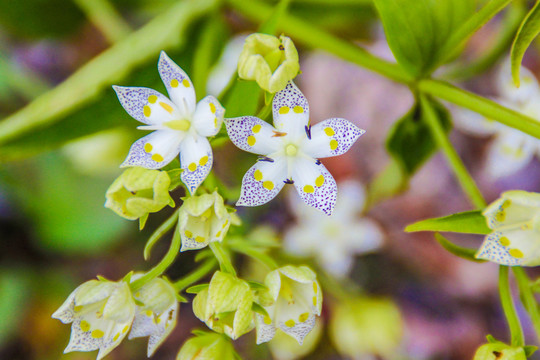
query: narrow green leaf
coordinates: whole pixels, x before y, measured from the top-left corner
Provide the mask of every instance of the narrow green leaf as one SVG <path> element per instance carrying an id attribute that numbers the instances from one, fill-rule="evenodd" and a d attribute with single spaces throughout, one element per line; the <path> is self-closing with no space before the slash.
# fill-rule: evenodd
<path id="1" fill-rule="evenodd" d="M 429 231 L 465 233 L 488 235 L 492 230 L 487 227 L 485 218 L 480 211 L 468 211 L 466 212 L 458 213 L 443 217 L 423 220 L 407 226 L 405 229 L 406 232 Z"/>
<path id="2" fill-rule="evenodd" d="M 453 243 L 439 233 L 435 233 L 435 238 L 440 245 L 449 252 L 457 256 L 467 260 L 480 263 L 485 262 L 485 260 L 480 260 L 475 257 L 477 250 L 475 249 L 464 248 Z"/>
<path id="3" fill-rule="evenodd" d="M 520 68 L 523 57 L 527 49 L 533 40 L 540 32 L 540 0 L 535 5 L 527 15 L 521 24 L 515 37 L 511 50 L 511 62 L 512 76 L 515 84 L 518 88 L 520 85 Z"/>
<path id="4" fill-rule="evenodd" d="M 277 28 L 277 24 L 279 20 L 286 12 L 290 2 L 290 0 L 280 0 L 278 4 L 275 8 L 274 11 L 266 21 L 259 26 L 259 32 L 269 34 L 274 36 Z"/>
<path id="5" fill-rule="evenodd" d="M 209 284 L 199 284 L 190 287 L 186 289 L 186 293 L 192 294 L 196 294 L 205 289 L 209 287 Z"/>

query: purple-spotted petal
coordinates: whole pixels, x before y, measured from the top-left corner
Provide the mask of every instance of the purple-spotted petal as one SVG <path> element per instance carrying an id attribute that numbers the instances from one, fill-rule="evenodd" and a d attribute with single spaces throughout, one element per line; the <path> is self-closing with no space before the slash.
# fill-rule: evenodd
<path id="1" fill-rule="evenodd" d="M 274 158 L 274 162 L 263 161 L 259 161 L 247 171 L 243 178 L 240 198 L 236 204 L 238 206 L 258 206 L 266 203 L 273 199 L 280 191 L 284 186 L 287 174 L 287 164 L 286 159 L 282 156 Z"/>
<path id="2" fill-rule="evenodd" d="M 195 110 L 196 100 L 194 87 L 189 77 L 175 62 L 170 59 L 164 51 L 162 51 L 158 63 L 158 70 L 162 80 L 166 87 L 171 100 L 174 102 L 185 117 L 189 117 Z"/>
<path id="3" fill-rule="evenodd" d="M 141 87 L 130 87 L 112 86 L 116 93 L 121 104 L 129 115 L 141 122 L 150 125 L 157 125 L 167 121 L 177 119 L 180 114 L 176 106 L 166 97 L 160 93 L 152 89 Z"/>
<path id="4" fill-rule="evenodd" d="M 300 196 L 305 203 L 323 212 L 330 216 L 335 206 L 337 195 L 337 186 L 334 179 L 322 163 L 318 165 L 314 159 L 298 158 L 293 165 L 292 179 L 294 180 L 294 184 Z"/>
<path id="5" fill-rule="evenodd" d="M 168 130 L 157 130 L 138 140 L 133 144 L 126 159 L 121 165 L 121 167 L 138 166 L 150 169 L 159 169 L 171 162 L 178 154 L 180 150 L 180 145 L 184 137 L 184 133 L 178 131 Z"/>
<path id="6" fill-rule="evenodd" d="M 211 170 L 213 162 L 213 157 L 212 150 L 207 138 L 196 135 L 188 135 L 181 144 L 180 153 L 180 159 L 182 171 L 181 178 L 191 194 L 195 193 L 200 184 L 206 179 Z"/>
<path id="7" fill-rule="evenodd" d="M 227 131 L 231 140 L 236 146 L 245 151 L 261 155 L 267 155 L 276 151 L 280 145 L 279 134 L 271 125 L 256 117 L 250 116 L 243 116 L 245 117 L 229 118 L 225 120 Z"/>
<path id="8" fill-rule="evenodd" d="M 194 126 L 199 135 L 207 137 L 216 135 L 219 131 L 222 125 L 225 110 L 214 96 L 206 96 L 197 104 L 195 112 L 193 116 L 192 126 Z"/>
<path id="9" fill-rule="evenodd" d="M 360 136 L 365 133 L 365 130 L 359 128 L 347 120 L 339 118 L 331 118 L 314 125 L 311 129 L 311 140 L 306 141 L 304 151 L 309 155 L 315 158 L 322 158 L 340 155 L 348 151 Z"/>
<path id="10" fill-rule="evenodd" d="M 276 93 L 273 102 L 273 117 L 276 130 L 289 134 L 291 140 L 295 142 L 299 139 L 306 137 L 305 128 L 309 122 L 309 106 L 307 101 L 302 93 L 291 80 L 284 89 Z"/>

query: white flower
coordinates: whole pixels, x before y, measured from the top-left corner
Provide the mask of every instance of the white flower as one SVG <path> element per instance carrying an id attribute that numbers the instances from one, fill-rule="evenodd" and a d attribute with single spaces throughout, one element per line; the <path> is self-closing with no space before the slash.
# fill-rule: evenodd
<path id="1" fill-rule="evenodd" d="M 297 267 L 293 266 L 285 266 L 271 272 L 266 277 L 265 284 L 269 289 L 270 294 L 274 301 L 272 305 L 264 307 L 269 316 L 256 313 L 257 345 L 269 341 L 273 338 L 278 328 L 295 339 L 302 345 L 305 336 L 315 327 L 316 316 L 320 316 L 322 308 L 322 291 L 316 279 L 316 274 L 306 266 Z"/>
<path id="2" fill-rule="evenodd" d="M 99 349 L 97 360 L 101 359 L 121 343 L 130 328 L 135 315 L 135 304 L 129 286 L 125 281 L 113 282 L 102 278 L 98 280 L 93 280 L 83 283 L 72 292 L 64 303 L 52 316 L 66 324 L 72 323 L 70 341 L 63 353 L 74 351 L 91 351 Z"/>
<path id="3" fill-rule="evenodd" d="M 504 265 L 535 266 L 540 265 L 540 194 L 523 191 L 516 190 L 503 193 L 501 197 L 487 207 L 483 213 L 486 218 L 488 227 L 493 230 L 486 238 L 475 257 L 488 260 Z"/>
<path id="4" fill-rule="evenodd" d="M 259 118 L 248 116 L 226 119 L 226 125 L 229 136 L 236 146 L 246 151 L 261 155 L 255 165 L 248 170 L 243 179 L 241 194 L 236 206 L 259 206 L 273 199 L 280 191 L 286 183 L 294 184 L 304 202 L 330 215 L 334 207 L 337 194 L 337 186 L 333 177 L 317 158 L 331 157 L 345 153 L 365 131 L 357 127 L 345 119 L 331 118 L 317 124 L 312 127 L 310 123 L 308 101 L 292 81 L 287 84 L 286 88 L 275 95 L 273 102 L 274 127 Z"/>
<path id="5" fill-rule="evenodd" d="M 144 130 L 155 130 L 152 133 L 140 139 L 133 144 L 127 157 L 122 166 L 140 166 L 149 169 L 158 169 L 168 164 L 180 153 L 180 161 L 182 170 L 181 179 L 187 185 L 189 192 L 193 194 L 211 170 L 213 162 L 213 154 L 207 137 L 214 136 L 218 133 L 223 121 L 224 109 L 214 96 L 207 96 L 196 104 L 195 92 L 191 81 L 185 72 L 169 58 L 163 51 L 158 62 L 158 68 L 161 78 L 167 89 L 170 99 L 153 89 L 138 87 L 127 87 L 113 86 L 123 107 L 132 117 L 146 125 L 137 127 Z"/>
<path id="6" fill-rule="evenodd" d="M 495 136 L 489 147 L 486 162 L 486 171 L 492 178 L 500 178 L 513 174 L 526 166 L 536 154 L 540 156 L 540 140 L 527 134 L 484 117 L 469 110 L 461 109 L 456 111 L 455 122 L 456 126 L 465 132 L 475 136 Z M 511 76 L 509 61 L 506 61 L 500 68 L 496 77 L 496 90 L 500 96 L 494 100 L 506 106 L 540 121 L 540 87 L 534 75 L 527 68 L 521 67 L 521 86 L 516 89 Z"/>
<path id="7" fill-rule="evenodd" d="M 176 325 L 178 309 L 178 302 L 176 296 L 176 291 L 172 285 L 166 280 L 161 278 L 155 278 L 145 285 L 139 290 L 135 292 L 134 297 L 140 305 L 137 305 L 136 310 L 135 317 L 129 337 L 130 339 L 149 336 L 147 352 L 147 356 L 150 357 L 172 331 Z M 132 281 L 136 279 L 143 275 L 133 275 Z"/>
<path id="8" fill-rule="evenodd" d="M 284 248 L 291 253 L 302 256 L 313 256 L 330 274 L 340 277 L 346 276 L 352 267 L 355 255 L 371 252 L 378 249 L 383 244 L 383 234 L 377 223 L 367 218 L 359 219 L 358 215 L 363 208 L 365 200 L 365 194 L 362 185 L 354 181 L 347 181 L 340 184 L 340 191 L 332 217 L 325 216 L 318 211 L 301 207 L 297 198 L 291 199 L 291 207 L 299 222 L 286 232 L 284 238 Z"/>
<path id="9" fill-rule="evenodd" d="M 231 38 L 226 45 L 216 65 L 212 69 L 208 77 L 207 83 L 206 85 L 208 93 L 217 97 L 229 84 L 233 76 L 237 71 L 238 59 L 243 49 L 245 40 L 247 36 L 244 33 Z"/>

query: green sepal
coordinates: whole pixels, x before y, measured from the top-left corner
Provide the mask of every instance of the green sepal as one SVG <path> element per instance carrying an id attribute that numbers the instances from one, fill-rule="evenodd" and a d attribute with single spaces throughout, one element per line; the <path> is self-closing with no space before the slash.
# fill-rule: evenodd
<path id="1" fill-rule="evenodd" d="M 474 211 L 469 211 L 438 218 L 433 218 L 419 221 L 406 227 L 404 232 L 430 231 L 445 232 L 467 233 L 486 235 L 493 231 L 486 225 L 486 220 L 481 211 L 476 210 Z"/>
<path id="2" fill-rule="evenodd" d="M 439 233 L 435 233 L 435 238 L 440 245 L 449 252 L 457 256 L 467 260 L 480 263 L 485 262 L 485 260 L 477 259 L 475 255 L 477 251 L 476 249 L 471 249 L 459 246 L 453 243 Z"/>
<path id="3" fill-rule="evenodd" d="M 527 357 L 529 357 L 531 356 L 537 351 L 538 347 L 533 345 L 527 345 L 523 347 L 523 348 Z"/>
<path id="4" fill-rule="evenodd" d="M 252 311 L 256 312 L 257 313 L 266 317 L 269 317 L 269 315 L 268 313 L 262 306 L 255 302 L 253 302 L 252 305 Z"/>
<path id="5" fill-rule="evenodd" d="M 186 293 L 193 294 L 197 294 L 201 291 L 208 288 L 209 286 L 209 284 L 199 284 L 190 287 L 185 290 Z"/>
<path id="6" fill-rule="evenodd" d="M 536 36 L 540 33 L 540 1 L 537 2 L 524 19 L 519 28 L 514 39 L 511 49 L 510 58 L 511 56 L 511 70 L 514 83 L 518 88 L 520 85 L 520 70 L 523 57 L 527 49 Z"/>
<path id="7" fill-rule="evenodd" d="M 122 280 L 123 281 L 129 284 L 131 281 L 131 279 L 134 273 L 134 271 L 130 271 L 130 272 L 126 274 Z"/>
<path id="8" fill-rule="evenodd" d="M 189 301 L 183 296 L 178 293 L 176 293 L 176 298 L 178 302 L 184 303 L 188 303 Z"/>
<path id="9" fill-rule="evenodd" d="M 169 176 L 171 180 L 171 182 L 169 186 L 169 191 L 172 191 L 183 185 L 180 176 L 183 170 L 178 168 L 174 169 L 173 169 L 166 171 Z M 174 205 L 171 206 L 174 207 Z"/>
<path id="10" fill-rule="evenodd" d="M 148 219 L 149 215 L 150 214 L 145 214 L 139 218 L 139 229 L 141 232 L 144 228 Z"/>

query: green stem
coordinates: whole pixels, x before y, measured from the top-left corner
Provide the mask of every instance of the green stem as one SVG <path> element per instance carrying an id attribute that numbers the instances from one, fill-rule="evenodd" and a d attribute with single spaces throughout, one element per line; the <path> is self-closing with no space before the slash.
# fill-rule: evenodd
<path id="1" fill-rule="evenodd" d="M 523 268 L 515 265 L 512 269 L 518 285 L 521 300 L 530 317 L 538 339 L 540 340 L 540 314 L 537 302 L 533 293 L 530 280 L 527 274 Z"/>
<path id="2" fill-rule="evenodd" d="M 170 247 L 168 251 L 164 257 L 156 266 L 146 273 L 140 278 L 136 280 L 130 285 L 133 292 L 134 292 L 142 287 L 150 281 L 159 276 L 173 263 L 175 259 L 179 252 L 181 244 L 181 238 L 178 225 L 174 232 Z"/>
<path id="3" fill-rule="evenodd" d="M 519 318 L 518 318 L 510 290 L 509 281 L 509 274 L 508 267 L 501 265 L 499 268 L 499 291 L 501 303 L 509 327 L 511 338 L 511 346 L 521 347 L 525 345 L 523 332 Z"/>
<path id="4" fill-rule="evenodd" d="M 278 264 L 269 256 L 265 253 L 261 251 L 250 246 L 246 246 L 245 244 L 241 244 L 237 245 L 229 244 L 230 248 L 235 251 L 250 257 L 258 261 L 264 265 L 270 270 L 274 270 L 278 268 Z"/>
<path id="5" fill-rule="evenodd" d="M 214 254 L 220 266 L 221 271 L 225 272 L 236 276 L 236 272 L 232 263 L 229 255 L 228 255 L 220 242 L 215 241 L 210 243 L 210 248 Z"/>
<path id="6" fill-rule="evenodd" d="M 271 102 L 269 103 L 264 105 L 262 109 L 257 113 L 256 117 L 263 120 L 267 119 L 271 112 L 272 107 L 272 103 Z"/>
<path id="7" fill-rule="evenodd" d="M 129 26 L 111 4 L 106 0 L 73 0 L 86 14 L 91 22 L 97 27 L 111 44 L 119 41 L 126 37 L 131 31 Z"/>
<path id="8" fill-rule="evenodd" d="M 212 258 L 206 261 L 196 269 L 174 283 L 174 286 L 178 292 L 180 292 L 194 283 L 198 281 L 205 276 L 215 268 L 217 264 L 216 260 Z"/>
<path id="9" fill-rule="evenodd" d="M 159 240 L 177 223 L 179 215 L 179 209 L 177 209 L 167 220 L 158 227 L 150 237 L 147 242 L 144 249 L 143 255 L 145 260 L 149 260 L 151 250 L 155 244 Z"/>
<path id="10" fill-rule="evenodd" d="M 449 140 L 445 132 L 437 118 L 437 116 L 429 101 L 424 95 L 420 95 L 420 100 L 425 119 L 436 142 L 443 152 L 448 162 L 465 193 L 466 193 L 473 204 L 480 209 L 485 208 L 486 203 L 480 191 L 459 157 L 455 149 Z"/>

